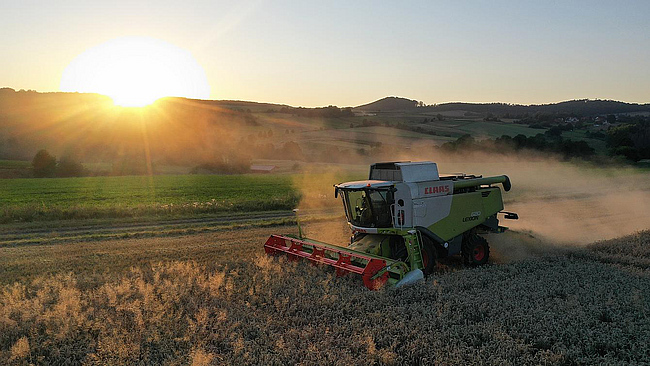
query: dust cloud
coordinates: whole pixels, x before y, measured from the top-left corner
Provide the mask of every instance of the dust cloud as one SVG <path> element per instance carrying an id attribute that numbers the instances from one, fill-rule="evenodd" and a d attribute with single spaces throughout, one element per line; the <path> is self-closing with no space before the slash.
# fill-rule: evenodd
<path id="1" fill-rule="evenodd" d="M 544 240 L 566 245 L 584 245 L 600 240 L 610 239 L 646 229 L 650 226 L 650 174 L 622 168 L 598 168 L 582 166 L 550 160 L 542 161 L 510 161 L 498 166 L 494 164 L 486 165 L 481 172 L 485 175 L 504 174 L 509 175 L 514 189 L 504 194 L 504 202 L 507 211 L 517 212 L 521 218 L 515 221 L 503 220 L 502 224 L 519 231 L 527 231 Z"/>
<path id="2" fill-rule="evenodd" d="M 301 198 L 296 215 L 301 224 L 304 235 L 312 239 L 343 246 L 349 244 L 350 232 L 343 210 L 341 199 L 334 197 L 334 184 L 354 179 L 357 167 L 321 163 L 308 165 L 302 172 L 294 177 L 293 182 L 294 187 L 299 191 Z M 326 218 L 322 220 L 313 220 L 313 214 L 325 214 Z"/>
<path id="3" fill-rule="evenodd" d="M 631 168 L 608 166 L 601 167 L 581 162 L 566 162 L 554 157 L 528 152 L 505 154 L 492 154 L 476 152 L 464 154 L 446 154 L 428 145 L 417 146 L 411 142 L 409 151 L 385 156 L 378 156 L 372 161 L 366 156 L 350 156 L 349 161 L 363 163 L 356 166 L 330 164 L 306 171 L 294 180 L 294 185 L 302 194 L 301 209 L 311 210 L 325 208 L 333 212 L 339 211 L 341 217 L 331 224 L 305 225 L 306 233 L 323 241 L 339 244 L 343 237 L 349 238 L 349 229 L 346 236 L 342 235 L 347 230 L 340 200 L 335 200 L 332 185 L 348 178 L 365 179 L 371 162 L 384 161 L 425 160 L 437 162 L 440 173 L 463 173 L 487 176 L 506 174 L 511 178 L 512 191 L 503 193 L 505 211 L 518 212 L 520 220 L 500 220 L 500 224 L 510 228 L 510 233 L 490 236 L 495 261 L 509 261 L 573 246 L 583 246 L 593 242 L 627 235 L 650 227 L 650 173 Z"/>

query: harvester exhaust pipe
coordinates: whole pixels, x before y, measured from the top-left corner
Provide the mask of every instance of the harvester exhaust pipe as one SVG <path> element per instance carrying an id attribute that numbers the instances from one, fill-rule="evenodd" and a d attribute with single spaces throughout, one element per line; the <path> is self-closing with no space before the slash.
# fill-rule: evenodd
<path id="1" fill-rule="evenodd" d="M 469 180 L 463 180 L 454 182 L 454 189 L 474 187 L 481 185 L 488 185 L 502 183 L 503 187 L 506 192 L 510 190 L 512 186 L 509 177 L 506 175 L 502 175 L 500 176 L 490 177 L 473 179 Z"/>

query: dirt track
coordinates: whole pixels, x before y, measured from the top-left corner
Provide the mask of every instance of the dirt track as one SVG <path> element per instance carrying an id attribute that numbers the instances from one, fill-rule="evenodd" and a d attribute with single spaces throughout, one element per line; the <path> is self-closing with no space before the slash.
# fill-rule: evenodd
<path id="1" fill-rule="evenodd" d="M 172 218 L 152 218 L 136 221 L 132 219 L 128 221 L 122 220 L 75 221 L 71 220 L 53 222 L 19 223 L 0 227 L 0 247 L 6 246 L 96 240 L 136 237 L 174 236 L 217 231 L 237 225 L 268 226 L 291 223 L 295 222 L 296 214 L 292 211 L 270 211 L 266 212 L 237 214 L 225 216 L 215 216 Z M 341 221 L 346 228 L 341 212 L 328 209 L 300 210 L 299 219 L 313 221 L 332 220 Z"/>
<path id="2" fill-rule="evenodd" d="M 105 220 L 93 223 L 84 222 L 77 226 L 75 222 L 51 222 L 6 226 L 0 229 L 0 247 L 4 246 L 53 243 L 111 239 L 118 238 L 162 236 L 174 236 L 222 230 L 226 227 L 236 225 L 274 225 L 293 222 L 295 215 L 292 211 L 277 211 L 275 212 L 253 213 L 219 217 L 164 219 L 138 222 L 110 221 Z M 329 213 L 325 211 L 313 212 L 309 213 L 311 219 L 321 219 Z"/>
<path id="3" fill-rule="evenodd" d="M 264 253 L 262 245 L 271 233 L 296 234 L 295 225 L 285 226 L 238 229 L 230 229 L 185 235 L 147 237 L 136 237 L 89 240 L 82 239 L 78 240 L 70 239 L 66 242 L 45 243 L 38 245 L 15 245 L 0 247 L 0 283 L 10 283 L 17 281 L 25 281 L 35 276 L 73 272 L 77 274 L 92 286 L 93 276 L 100 272 L 104 276 L 110 273 L 120 273 L 132 267 L 149 263 L 191 260 L 204 265 L 217 262 L 226 263 L 248 259 Z"/>

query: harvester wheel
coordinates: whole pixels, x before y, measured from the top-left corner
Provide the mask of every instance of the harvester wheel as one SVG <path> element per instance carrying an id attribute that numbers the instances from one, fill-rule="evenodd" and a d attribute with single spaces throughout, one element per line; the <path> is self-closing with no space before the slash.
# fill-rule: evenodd
<path id="1" fill-rule="evenodd" d="M 432 243 L 430 239 L 423 237 L 423 241 L 421 251 L 423 266 L 423 272 L 425 276 L 432 274 L 436 265 L 437 256 L 437 252 Z"/>
<path id="2" fill-rule="evenodd" d="M 487 263 L 489 256 L 489 245 L 486 239 L 476 234 L 470 234 L 465 237 L 463 242 L 462 249 L 462 254 L 465 264 L 474 266 L 481 265 Z"/>

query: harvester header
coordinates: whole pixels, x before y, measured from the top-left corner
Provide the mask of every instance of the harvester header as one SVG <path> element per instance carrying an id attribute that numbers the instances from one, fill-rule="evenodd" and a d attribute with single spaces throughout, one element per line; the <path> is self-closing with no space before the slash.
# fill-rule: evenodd
<path id="1" fill-rule="evenodd" d="M 267 254 L 287 253 L 291 259 L 301 257 L 335 267 L 339 275 L 351 272 L 362 275 L 365 285 L 372 289 L 387 285 L 403 285 L 433 273 L 437 259 L 452 255 L 461 254 L 466 265 L 480 265 L 486 263 L 489 257 L 489 247 L 487 241 L 478 234 L 493 232 L 503 232 L 506 228 L 499 225 L 497 214 L 504 213 L 506 219 L 518 219 L 516 214 L 503 211 L 502 193 L 498 183 L 508 192 L 512 187 L 509 178 L 504 175 L 489 177 L 463 174 L 439 175 L 436 163 L 426 161 L 422 162 L 400 162 L 378 163 L 371 165 L 368 180 L 335 184 L 335 196 L 340 197 L 352 233 L 350 244 L 346 246 L 329 244 L 308 239 L 272 235 L 264 246 Z"/>

